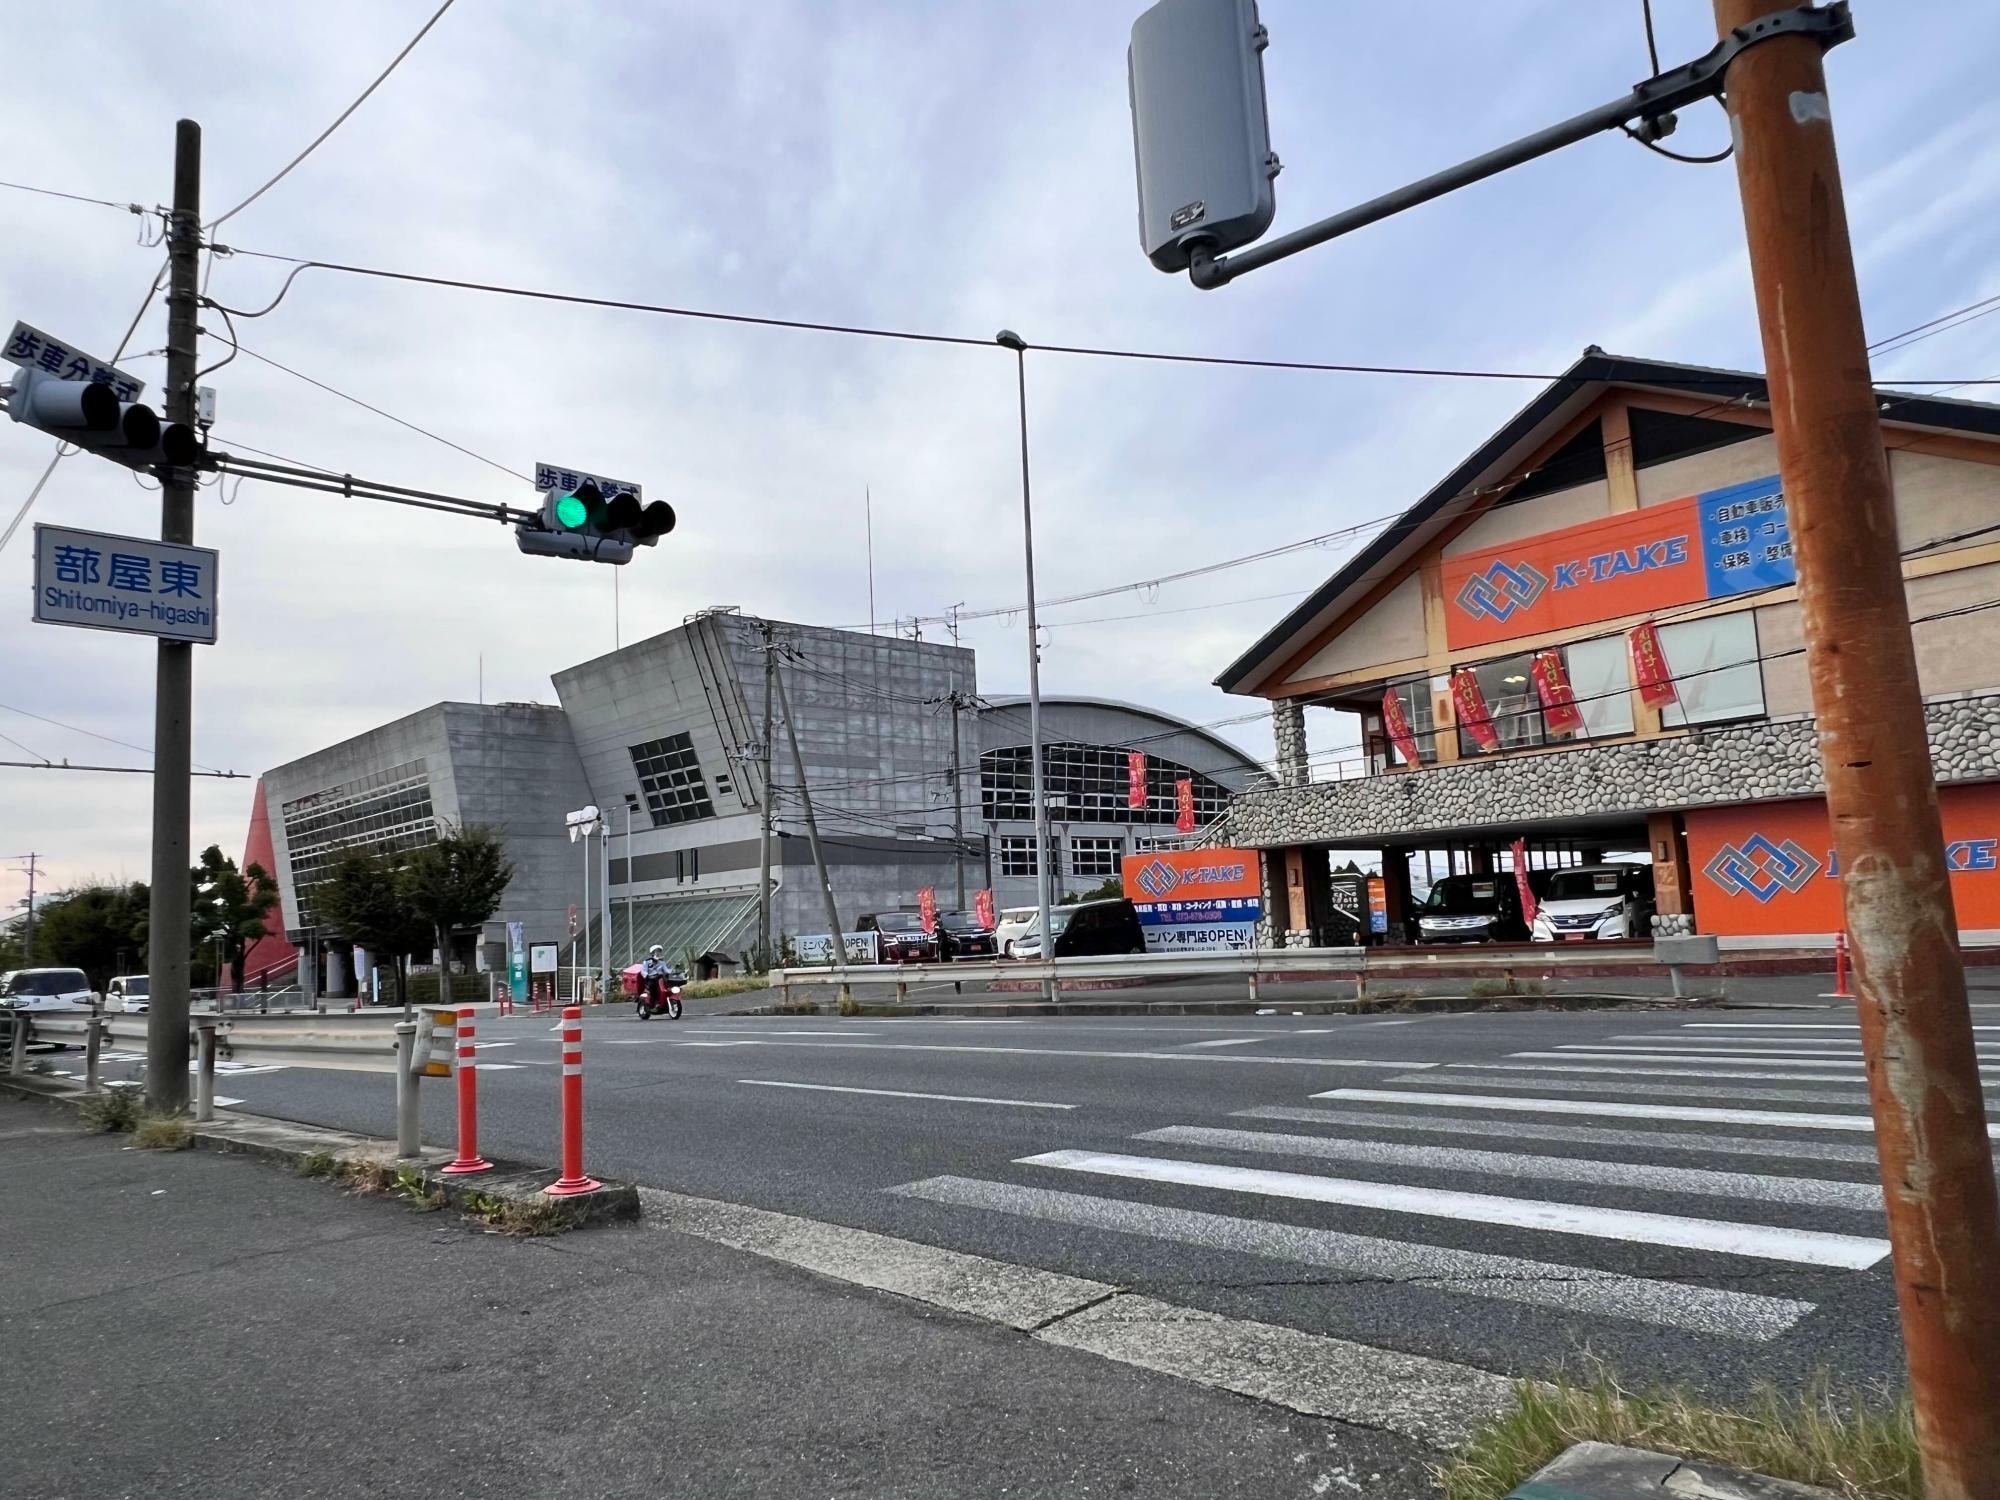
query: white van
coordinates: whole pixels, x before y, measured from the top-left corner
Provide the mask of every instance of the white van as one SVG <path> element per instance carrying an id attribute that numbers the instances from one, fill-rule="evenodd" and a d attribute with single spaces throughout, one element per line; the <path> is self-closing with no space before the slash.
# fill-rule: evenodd
<path id="1" fill-rule="evenodd" d="M 1015 948 L 1034 930 L 1038 913 L 1036 907 L 1019 907 L 1001 910 L 995 930 L 995 950 L 1001 958 L 1015 958 Z"/>
<path id="2" fill-rule="evenodd" d="M 1653 871 L 1649 864 L 1621 863 L 1551 869 L 1531 873 L 1531 882 L 1541 887 L 1531 937 L 1538 942 L 1650 938 L 1655 902 Z"/>
<path id="3" fill-rule="evenodd" d="M 106 1010 L 111 1011 L 123 1011 L 127 1013 L 146 1013 L 149 1009 L 149 976 L 144 974 L 114 976 L 108 983 L 106 994 Z"/>
<path id="4" fill-rule="evenodd" d="M 97 998 L 82 970 L 71 968 L 34 968 L 9 971 L 0 975 L 0 1006 L 20 1011 L 89 1011 Z"/>

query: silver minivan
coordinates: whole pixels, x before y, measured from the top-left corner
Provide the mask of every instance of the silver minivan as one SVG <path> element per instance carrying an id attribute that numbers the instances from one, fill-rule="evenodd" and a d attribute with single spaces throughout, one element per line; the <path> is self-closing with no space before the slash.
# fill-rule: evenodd
<path id="1" fill-rule="evenodd" d="M 53 1011 L 90 1010 L 97 997 L 83 971 L 73 968 L 48 967 L 16 970 L 0 974 L 0 1007 L 23 1011 Z"/>

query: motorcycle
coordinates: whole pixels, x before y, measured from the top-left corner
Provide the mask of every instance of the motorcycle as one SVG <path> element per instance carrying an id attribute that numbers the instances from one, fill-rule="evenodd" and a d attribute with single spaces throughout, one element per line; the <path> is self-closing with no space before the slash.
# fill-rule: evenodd
<path id="1" fill-rule="evenodd" d="M 682 991 L 683 981 L 677 974 L 641 978 L 636 1004 L 638 1018 L 643 1021 L 655 1015 L 662 1015 L 675 1020 L 681 1018 L 683 1012 Z"/>

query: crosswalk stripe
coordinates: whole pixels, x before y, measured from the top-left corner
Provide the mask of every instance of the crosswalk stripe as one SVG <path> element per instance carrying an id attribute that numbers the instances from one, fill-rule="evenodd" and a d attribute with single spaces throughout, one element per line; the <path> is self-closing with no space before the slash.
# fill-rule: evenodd
<path id="1" fill-rule="evenodd" d="M 1766 1022 L 1721 1022 L 1717 1023 L 1685 1023 L 1683 1029 L 1713 1029 L 1800 1030 L 1859 1031 L 1859 1022 L 1827 1023 Z M 1971 1029 L 1975 1032 L 2000 1032 L 2000 1025 L 1974 1024 Z"/>
<path id="2" fill-rule="evenodd" d="M 1723 1055 L 1693 1051 L 1638 1051 L 1613 1048 L 1586 1048 L 1573 1046 L 1554 1051 L 1529 1051 L 1510 1054 L 1515 1057 L 1549 1059 L 1619 1059 L 1638 1062 L 1678 1062 L 1697 1061 L 1709 1064 L 1735 1064 L 1779 1068 L 1799 1068 L 1843 1066 L 1858 1069 L 1866 1067 L 1863 1059 L 1848 1060 L 1789 1058 L 1779 1055 Z M 1979 1072 L 1989 1075 L 2000 1072 L 2000 1066 L 1981 1066 Z"/>
<path id="3" fill-rule="evenodd" d="M 1018 1164 L 1134 1180 L 1499 1225 L 1556 1233 L 1675 1247 L 1798 1264 L 1862 1270 L 1886 1257 L 1890 1247 L 1884 1239 L 1440 1189 L 1085 1150 L 1058 1150 L 1015 1159 Z"/>
<path id="4" fill-rule="evenodd" d="M 1707 1048 L 1747 1051 L 1772 1049 L 1797 1055 L 1812 1055 L 1823 1051 L 1859 1054 L 1863 1048 L 1859 1036 L 1815 1037 L 1688 1035 L 1681 1032 L 1659 1034 L 1622 1034 L 1609 1038 L 1609 1042 L 1675 1047 L 1696 1046 Z M 1974 1049 L 1983 1054 L 2000 1053 L 2000 1041 L 1977 1040 Z"/>
<path id="5" fill-rule="evenodd" d="M 1176 1125 L 1139 1134 L 1134 1139 L 1153 1143 L 1447 1171 L 1474 1172 L 1538 1180 L 1570 1182 L 1780 1203 L 1792 1206 L 1881 1212 L 1884 1198 L 1878 1185 L 1621 1162 L 1273 1132 Z"/>
<path id="6" fill-rule="evenodd" d="M 1805 1129 L 1841 1130 L 1873 1134 L 1873 1120 L 1865 1114 L 1836 1115 L 1805 1112 L 1650 1104 L 1616 1101 L 1589 1101 L 1435 1092 L 1341 1088 L 1314 1094 L 1314 1098 L 1403 1103 L 1514 1112 L 1569 1114 L 1721 1123 L 1739 1126 L 1763 1125 Z M 1988 1125 L 1989 1138 L 2000 1139 L 2000 1126 Z"/>
<path id="7" fill-rule="evenodd" d="M 1781 1336 L 1815 1308 L 1810 1302 L 1631 1277 L 1620 1273 L 1116 1199 L 942 1175 L 888 1190 L 898 1196 L 1318 1267 L 1339 1274 L 1415 1285 L 1423 1289 L 1625 1319 L 1697 1333 L 1763 1342 Z"/>
<path id="8" fill-rule="evenodd" d="M 1878 1161 L 1875 1146 L 1823 1141 L 1752 1137 L 1715 1136 L 1697 1132 L 1653 1131 L 1510 1120 L 1500 1123 L 1478 1120 L 1292 1106 L 1262 1106 L 1234 1112 L 1234 1117 L 1329 1125 L 1347 1128 L 1383 1128 L 1418 1133 L 1523 1139 L 1592 1146 L 1608 1146 L 1773 1158 L 1827 1161 L 1872 1165 Z"/>
<path id="9" fill-rule="evenodd" d="M 1865 1078 L 1844 1074 L 1817 1073 L 1795 1074 L 1757 1071 L 1723 1072 L 1693 1067 L 1638 1067 L 1591 1063 L 1565 1064 L 1519 1063 L 1457 1063 L 1450 1066 L 1457 1072 L 1476 1071 L 1522 1072 L 1540 1074 L 1611 1074 L 1630 1077 L 1721 1079 L 1742 1079 L 1755 1081 L 1820 1082 L 1864 1084 Z"/>
<path id="10" fill-rule="evenodd" d="M 1869 1106 L 1865 1091 L 1858 1085 L 1846 1091 L 1784 1088 L 1740 1088 L 1712 1086 L 1697 1081 L 1620 1084 L 1616 1082 L 1555 1076 L 1514 1079 L 1479 1073 L 1476 1065 L 1435 1074 L 1426 1072 L 1400 1075 L 1386 1081 L 1399 1084 L 1458 1085 L 1515 1091 L 1595 1093 L 1620 1096 L 1697 1097 L 1752 1100 L 1762 1103 L 1847 1105 L 1861 1110 Z"/>
<path id="11" fill-rule="evenodd" d="M 1118 1051 L 1097 1049 L 867 1041 L 767 1041 L 747 1038 L 733 1042 L 681 1042 L 681 1046 L 745 1047 L 752 1046 L 892 1052 L 912 1052 L 1077 1058 L 1101 1061 L 1140 1060 L 1198 1063 L 1410 1070 L 1433 1066 L 1423 1061 L 1344 1058 L 1277 1056 L 1169 1051 Z"/>

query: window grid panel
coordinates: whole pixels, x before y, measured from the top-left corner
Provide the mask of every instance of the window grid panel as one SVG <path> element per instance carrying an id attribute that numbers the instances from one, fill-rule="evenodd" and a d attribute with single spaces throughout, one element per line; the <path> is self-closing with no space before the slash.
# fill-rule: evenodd
<path id="1" fill-rule="evenodd" d="M 1071 839 L 1071 873 L 1080 877 L 1108 878 L 1120 873 L 1123 842 L 1119 838 L 1078 836 Z"/>
<path id="2" fill-rule="evenodd" d="M 385 769 L 284 803 L 279 811 L 286 834 L 289 865 L 301 929 L 318 926 L 310 900 L 311 887 L 325 878 L 340 855 L 355 847 L 376 854 L 398 852 L 434 843 L 438 834 L 425 765 L 420 760 Z"/>
<path id="3" fill-rule="evenodd" d="M 1173 825 L 1177 820 L 1176 780 L 1191 779 L 1197 822 L 1207 823 L 1225 812 L 1230 795 L 1228 788 L 1195 770 L 1149 755 L 1147 759 L 1147 800 L 1141 808 L 1128 807 L 1128 752 L 1120 747 L 1061 743 L 1044 745 L 1044 786 L 1052 822 L 1144 824 Z M 991 750 L 982 755 L 980 769 L 982 816 L 995 821 L 1031 821 L 1034 816 L 1031 748 L 1024 745 Z"/>
<path id="4" fill-rule="evenodd" d="M 669 826 L 714 816 L 714 811 L 689 734 L 684 732 L 629 748 L 648 811 L 655 827 Z"/>

